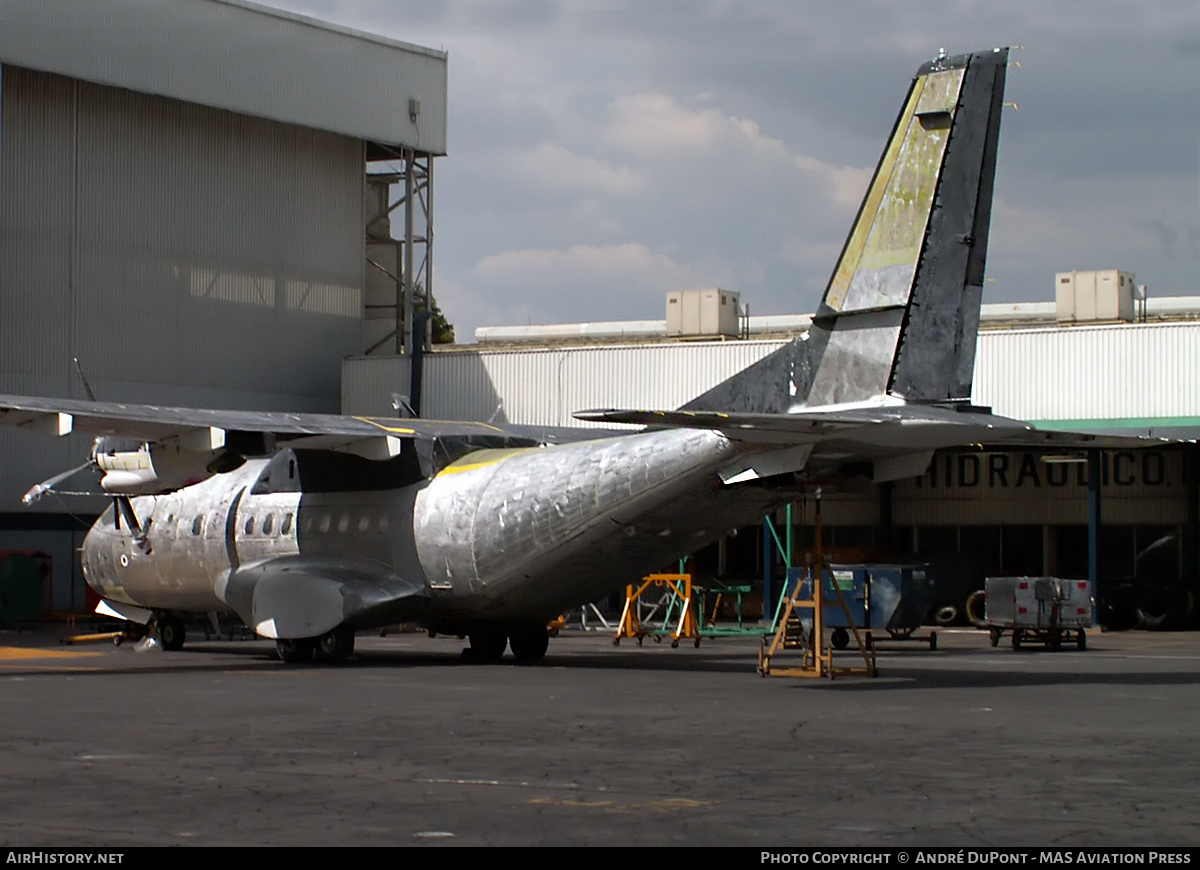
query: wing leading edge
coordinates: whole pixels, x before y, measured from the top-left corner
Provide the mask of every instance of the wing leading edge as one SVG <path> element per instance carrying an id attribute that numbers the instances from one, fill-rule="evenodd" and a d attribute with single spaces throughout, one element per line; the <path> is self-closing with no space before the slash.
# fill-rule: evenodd
<path id="1" fill-rule="evenodd" d="M 61 436 L 75 432 L 155 443 L 177 440 L 203 450 L 223 446 L 226 434 L 235 432 L 268 435 L 291 446 L 329 447 L 364 439 L 391 438 L 426 440 L 451 437 L 501 439 L 532 444 L 557 443 L 616 434 L 605 430 L 489 424 L 480 422 L 422 420 L 324 414 L 201 409 L 8 395 L 0 395 L 0 424 Z"/>

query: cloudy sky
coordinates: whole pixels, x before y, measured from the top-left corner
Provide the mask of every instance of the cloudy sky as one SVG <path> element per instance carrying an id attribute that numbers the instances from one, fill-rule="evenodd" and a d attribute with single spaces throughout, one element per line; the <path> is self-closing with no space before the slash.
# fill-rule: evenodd
<path id="1" fill-rule="evenodd" d="M 944 47 L 952 53 L 1016 44 L 1009 73 L 1002 133 L 985 302 L 1051 300 L 1056 270 L 1114 268 L 1133 271 L 1153 295 L 1200 295 L 1200 8 L 1194 0 L 1003 0 L 607 0 L 488 2 L 475 0 L 264 0 L 265 4 L 449 52 L 449 155 L 436 161 L 435 293 L 463 342 L 481 325 L 663 318 L 666 291 L 717 286 L 740 292 L 755 314 L 811 312 L 819 298 L 914 70 Z"/>

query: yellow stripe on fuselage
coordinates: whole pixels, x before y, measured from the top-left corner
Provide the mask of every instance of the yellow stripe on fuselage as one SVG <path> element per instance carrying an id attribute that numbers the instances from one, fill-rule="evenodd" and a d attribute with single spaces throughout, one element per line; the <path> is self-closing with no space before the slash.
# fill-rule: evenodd
<path id="1" fill-rule="evenodd" d="M 540 449 L 535 447 L 533 448 L 496 449 L 479 450 L 469 453 L 442 469 L 437 476 L 441 476 L 475 469 L 493 465 L 513 456 Z"/>

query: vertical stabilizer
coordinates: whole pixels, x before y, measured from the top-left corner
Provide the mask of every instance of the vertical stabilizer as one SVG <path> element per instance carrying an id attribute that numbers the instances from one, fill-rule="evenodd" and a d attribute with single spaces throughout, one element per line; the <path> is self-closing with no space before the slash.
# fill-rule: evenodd
<path id="1" fill-rule="evenodd" d="M 796 408 L 886 400 L 888 396 L 911 402 L 947 402 L 969 399 L 1008 49 L 935 59 L 918 70 L 808 333 L 690 403 L 686 409 L 777 413 Z"/>

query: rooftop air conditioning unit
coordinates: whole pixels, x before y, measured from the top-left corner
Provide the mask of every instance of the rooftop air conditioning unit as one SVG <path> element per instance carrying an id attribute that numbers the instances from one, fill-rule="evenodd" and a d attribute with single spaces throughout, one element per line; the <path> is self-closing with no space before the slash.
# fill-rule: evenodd
<path id="1" fill-rule="evenodd" d="M 739 314 L 740 294 L 716 288 L 700 290 L 668 292 L 666 303 L 666 334 L 670 337 L 699 338 L 734 337 L 739 335 Z"/>

